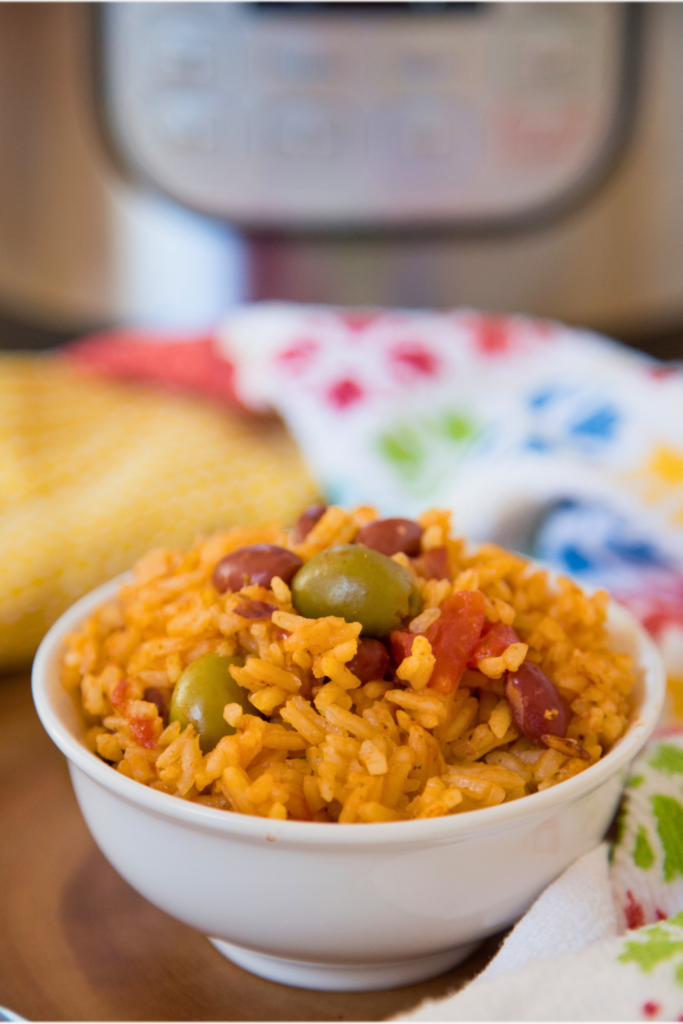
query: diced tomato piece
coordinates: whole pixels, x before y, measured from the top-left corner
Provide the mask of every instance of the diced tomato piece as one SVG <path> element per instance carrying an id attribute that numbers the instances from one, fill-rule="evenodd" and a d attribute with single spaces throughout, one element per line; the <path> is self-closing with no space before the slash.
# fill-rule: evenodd
<path id="1" fill-rule="evenodd" d="M 394 662 L 398 665 L 411 654 L 413 641 L 417 635 L 424 635 L 429 641 L 436 660 L 429 686 L 445 694 L 455 690 L 475 647 L 479 642 L 484 624 L 484 614 L 485 604 L 483 595 L 477 591 L 461 591 L 453 595 L 441 608 L 441 615 L 425 633 L 417 634 L 404 630 L 395 630 L 389 635 Z"/>
<path id="2" fill-rule="evenodd" d="M 111 702 L 114 708 L 118 710 L 122 710 L 128 702 L 128 682 L 124 679 L 119 682 L 114 689 L 111 695 Z"/>
<path id="3" fill-rule="evenodd" d="M 448 554 L 448 549 L 444 546 L 440 546 L 425 552 L 412 560 L 412 563 L 417 573 L 426 579 L 452 579 L 451 571 Z"/>
<path id="4" fill-rule="evenodd" d="M 145 718 L 139 717 L 131 717 L 128 724 L 132 735 L 143 747 L 150 749 L 154 748 L 156 740 L 156 728 L 155 723 L 158 719 Z"/>
<path id="5" fill-rule="evenodd" d="M 518 636 L 512 627 L 503 623 L 493 624 L 486 621 L 481 638 L 476 645 L 468 663 L 469 667 L 476 668 L 478 662 L 486 658 L 499 657 L 510 645 L 520 642 Z"/>
<path id="6" fill-rule="evenodd" d="M 406 658 L 411 656 L 412 644 L 416 636 L 421 634 L 417 634 L 404 630 L 393 630 L 390 635 L 391 651 L 395 662 L 397 666 Z"/>
<path id="7" fill-rule="evenodd" d="M 456 593 L 441 606 L 441 615 L 425 633 L 431 645 L 436 661 L 428 686 L 446 695 L 456 689 L 473 650 L 480 638 L 484 624 L 485 612 L 484 596 L 478 591 L 461 591 Z"/>

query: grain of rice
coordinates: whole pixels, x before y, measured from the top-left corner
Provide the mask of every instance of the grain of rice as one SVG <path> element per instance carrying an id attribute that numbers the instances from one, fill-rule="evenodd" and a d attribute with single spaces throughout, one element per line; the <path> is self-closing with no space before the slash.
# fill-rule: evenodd
<path id="1" fill-rule="evenodd" d="M 411 655 L 403 660 L 397 670 L 397 678 L 410 683 L 412 689 L 417 691 L 422 690 L 427 686 L 436 661 L 429 641 L 423 636 L 416 636 L 412 643 Z"/>
<path id="2" fill-rule="evenodd" d="M 440 616 L 441 612 L 439 607 L 429 607 L 419 615 L 412 620 L 409 625 L 409 631 L 413 633 L 418 633 L 426 631 Z"/>
<path id="3" fill-rule="evenodd" d="M 523 662 L 528 651 L 528 645 L 523 643 L 516 643 L 507 647 L 500 657 L 492 657 L 481 659 L 477 666 L 478 670 L 491 679 L 498 679 L 507 671 L 515 672 Z"/>

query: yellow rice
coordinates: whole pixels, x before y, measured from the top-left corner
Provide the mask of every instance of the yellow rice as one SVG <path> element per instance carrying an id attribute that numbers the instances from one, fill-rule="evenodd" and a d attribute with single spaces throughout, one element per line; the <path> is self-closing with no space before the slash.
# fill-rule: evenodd
<path id="1" fill-rule="evenodd" d="M 589 597 L 568 578 L 553 583 L 521 557 L 490 544 L 471 551 L 462 539 L 451 538 L 449 514 L 435 509 L 420 517 L 423 550 L 447 545 L 453 581 L 416 578 L 424 609 L 408 628 L 422 633 L 438 618 L 440 606 L 456 591 L 478 589 L 484 594 L 487 620 L 512 625 L 520 638 L 499 657 L 479 662 L 479 673 L 466 669 L 456 692 L 445 695 L 427 687 L 434 660 L 427 638 L 416 635 L 411 654 L 400 665 L 394 681 L 376 680 L 362 685 L 346 666 L 355 654 L 361 625 L 336 618 L 305 619 L 295 614 L 288 586 L 276 577 L 269 588 L 247 585 L 238 593 L 219 594 L 210 582 L 215 565 L 223 556 L 249 543 L 272 543 L 291 549 L 305 561 L 328 546 L 352 541 L 359 528 L 376 517 L 375 509 L 361 508 L 351 512 L 332 506 L 300 545 L 278 525 L 232 530 L 203 539 L 187 550 L 155 550 L 136 565 L 132 581 L 65 639 L 62 682 L 79 700 L 87 725 L 86 740 L 90 748 L 129 778 L 173 796 L 221 809 L 277 819 L 351 822 L 379 822 L 457 814 L 510 801 L 563 782 L 595 763 L 623 733 L 629 722 L 634 671 L 630 656 L 610 651 L 604 626 L 609 596 L 602 590 Z M 271 718 L 245 714 L 238 703 L 226 705 L 223 716 L 235 730 L 204 756 L 192 725 L 164 724 L 154 703 L 142 699 L 147 687 L 172 688 L 186 666 L 206 652 L 246 657 L 245 666 L 230 670 L 256 709 Z M 520 735 L 504 695 L 504 671 L 515 670 L 525 657 L 542 668 L 571 709 L 566 737 L 579 743 L 591 760 L 572 755 L 571 743 L 541 748 Z M 277 606 L 271 620 L 249 621 L 234 612 L 247 598 Z M 128 701 L 114 708 L 111 695 L 125 679 Z M 405 555 L 394 558 L 410 568 Z"/>

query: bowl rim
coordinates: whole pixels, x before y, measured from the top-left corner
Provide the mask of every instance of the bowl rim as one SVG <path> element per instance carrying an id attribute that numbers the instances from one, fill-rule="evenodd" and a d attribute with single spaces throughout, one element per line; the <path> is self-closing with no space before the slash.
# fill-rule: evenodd
<path id="1" fill-rule="evenodd" d="M 367 829 L 363 823 L 328 823 L 291 820 L 281 821 L 203 806 L 147 787 L 114 770 L 86 747 L 83 739 L 77 739 L 52 705 L 48 687 L 58 682 L 53 677 L 62 640 L 102 603 L 113 597 L 122 583 L 131 578 L 131 573 L 124 573 L 91 591 L 73 604 L 52 626 L 39 646 L 32 668 L 32 694 L 37 713 L 49 736 L 71 764 L 102 786 L 126 801 L 158 816 L 208 832 L 225 834 L 245 840 L 276 840 L 294 845 L 321 846 L 409 845 L 429 841 L 458 842 L 478 833 L 497 831 L 522 819 L 544 815 L 563 804 L 571 804 L 587 796 L 626 766 L 646 743 L 655 728 L 664 704 L 666 680 L 661 654 L 656 644 L 630 611 L 611 599 L 609 617 L 635 633 L 644 673 L 644 699 L 627 731 L 601 760 L 578 775 L 558 785 L 514 801 L 466 814 L 393 822 L 375 822 Z"/>

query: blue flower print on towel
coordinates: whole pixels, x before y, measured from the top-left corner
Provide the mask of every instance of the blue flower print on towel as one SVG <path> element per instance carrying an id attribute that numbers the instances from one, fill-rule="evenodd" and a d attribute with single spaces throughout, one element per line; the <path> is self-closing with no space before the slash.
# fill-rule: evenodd
<path id="1" fill-rule="evenodd" d="M 556 569 L 578 579 L 584 587 L 606 587 L 615 598 L 628 605 L 651 631 L 657 634 L 670 623 L 683 624 L 683 568 L 635 523 L 624 514 L 604 503 L 567 498 L 553 503 L 540 512 L 535 521 L 527 545 L 528 552 Z"/>
<path id="2" fill-rule="evenodd" d="M 539 452 L 553 452 L 563 450 L 590 456 L 599 456 L 616 438 L 623 417 L 615 404 L 604 399 L 599 392 L 589 392 L 585 388 L 550 385 L 534 392 L 527 400 L 527 407 L 532 419 L 523 446 L 528 450 Z"/>
<path id="3" fill-rule="evenodd" d="M 636 584 L 645 574 L 670 570 L 674 568 L 670 559 L 622 513 L 601 502 L 589 502 L 572 498 L 566 498 L 553 503 L 543 511 L 531 541 L 531 554 L 551 564 L 559 570 L 582 578 L 588 585 L 619 587 Z"/>

